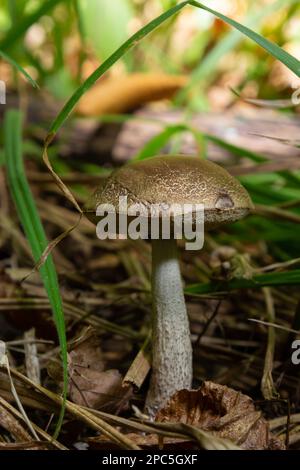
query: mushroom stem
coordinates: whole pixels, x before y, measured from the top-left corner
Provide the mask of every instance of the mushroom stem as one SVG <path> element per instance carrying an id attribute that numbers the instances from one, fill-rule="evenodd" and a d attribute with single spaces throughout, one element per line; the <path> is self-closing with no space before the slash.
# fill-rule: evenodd
<path id="1" fill-rule="evenodd" d="M 153 305 L 152 322 L 152 372 L 149 390 L 146 401 L 146 409 L 150 416 L 154 416 L 157 410 L 163 406 L 170 396 L 180 389 L 186 388 L 190 389 L 192 384 L 192 349 L 188 317 L 186 309 L 178 258 L 176 240 L 152 240 L 152 301 Z"/>

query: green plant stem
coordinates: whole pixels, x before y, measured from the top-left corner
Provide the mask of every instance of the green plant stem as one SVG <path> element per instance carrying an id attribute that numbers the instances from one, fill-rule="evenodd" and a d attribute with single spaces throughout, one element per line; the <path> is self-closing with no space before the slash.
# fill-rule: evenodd
<path id="1" fill-rule="evenodd" d="M 40 220 L 30 188 L 26 178 L 22 155 L 22 115 L 20 111 L 16 110 L 10 110 L 6 113 L 4 122 L 5 140 L 5 153 L 8 176 L 9 187 L 13 199 L 26 236 L 31 248 L 34 261 L 37 262 L 48 243 L 42 224 Z M 54 435 L 56 439 L 58 435 L 63 421 L 64 413 L 64 404 L 66 399 L 68 384 L 67 351 L 64 317 L 57 276 L 52 257 L 50 255 L 40 269 L 40 273 L 52 308 L 58 334 L 62 357 L 64 385 L 63 388 L 63 405 Z"/>

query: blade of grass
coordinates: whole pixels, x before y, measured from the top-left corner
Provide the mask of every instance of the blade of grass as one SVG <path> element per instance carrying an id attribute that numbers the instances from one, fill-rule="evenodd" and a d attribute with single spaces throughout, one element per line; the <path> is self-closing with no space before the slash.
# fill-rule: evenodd
<path id="1" fill-rule="evenodd" d="M 158 154 L 161 150 L 174 135 L 181 132 L 188 132 L 192 133 L 197 143 L 200 153 L 204 146 L 205 140 L 213 142 L 216 145 L 239 157 L 246 157 L 257 163 L 265 162 L 269 160 L 262 155 L 247 149 L 232 144 L 216 136 L 204 133 L 201 132 L 189 125 L 182 123 L 168 126 L 162 131 L 149 140 L 133 159 L 138 160 L 142 160 Z"/>
<path id="2" fill-rule="evenodd" d="M 8 55 L 2 51 L 0 51 L 0 56 L 11 65 L 17 69 L 31 84 L 33 87 L 38 88 L 39 88 L 37 83 L 36 82 L 28 73 L 28 72 L 13 59 Z"/>
<path id="3" fill-rule="evenodd" d="M 22 155 L 22 115 L 20 111 L 12 109 L 6 113 L 4 123 L 5 151 L 5 159 L 7 170 L 10 191 L 16 207 L 18 215 L 31 248 L 34 260 L 37 262 L 42 254 L 48 243 L 29 185 L 26 178 Z M 67 344 L 66 339 L 64 317 L 56 270 L 51 256 L 49 256 L 42 267 L 40 268 L 40 272 L 51 306 L 57 330 L 61 351 L 63 366 L 63 377 L 64 381 L 63 390 L 63 404 L 54 435 L 57 437 L 63 421 L 68 382 L 67 355 Z"/>
<path id="4" fill-rule="evenodd" d="M 74 0 L 73 6 L 75 13 L 78 31 L 79 33 L 81 43 L 81 47 L 79 52 L 79 56 L 77 73 L 77 77 L 78 85 L 81 81 L 82 68 L 85 58 L 86 58 L 87 44 L 87 36 L 85 31 L 84 24 L 81 12 L 80 4 L 80 0 Z"/>
<path id="5" fill-rule="evenodd" d="M 82 214 L 81 209 L 72 193 L 59 177 L 53 169 L 48 156 L 47 150 L 55 135 L 61 127 L 83 94 L 92 87 L 93 84 L 118 60 L 137 43 L 152 31 L 187 5 L 193 6 L 209 12 L 229 24 L 260 45 L 272 55 L 286 65 L 300 77 L 300 63 L 297 59 L 286 52 L 277 45 L 266 39 L 257 33 L 235 21 L 205 6 L 200 3 L 193 0 L 187 0 L 170 9 L 150 22 L 134 34 L 124 43 L 90 75 L 87 79 L 73 94 L 53 121 L 48 134 L 45 140 L 43 155 L 44 162 L 61 190 L 78 211 Z"/>
<path id="6" fill-rule="evenodd" d="M 298 76 L 300 76 L 300 61 L 281 48 L 276 44 L 263 37 L 262 36 L 232 19 L 200 3 L 193 0 L 187 0 L 170 9 L 159 16 L 140 29 L 125 42 L 109 57 L 96 69 L 74 93 L 61 110 L 51 125 L 49 133 L 46 139 L 46 147 L 49 145 L 56 132 L 58 131 L 65 121 L 83 94 L 90 89 L 97 80 L 119 59 L 142 39 L 165 21 L 177 13 L 188 4 L 204 10 L 211 13 L 233 27 L 238 30 L 261 46 L 273 56 L 283 63 Z"/>
<path id="7" fill-rule="evenodd" d="M 300 61 L 284 50 L 276 44 L 260 35 L 249 28 L 226 16 L 198 2 L 194 0 L 189 0 L 189 4 L 198 8 L 206 11 L 212 14 L 226 23 L 230 25 L 255 42 L 267 51 L 274 57 L 284 64 L 300 78 Z"/>
<path id="8" fill-rule="evenodd" d="M 230 88 L 234 95 L 236 95 L 238 98 L 247 103 L 252 104 L 258 107 L 276 109 L 287 109 L 295 107 L 299 106 L 298 105 L 298 104 L 292 102 L 292 99 L 280 99 L 274 100 L 258 99 L 248 98 L 244 96 L 240 95 L 242 94 L 237 90 L 233 88 Z"/>
<path id="9" fill-rule="evenodd" d="M 165 133 L 166 129 L 165 129 L 148 141 L 141 151 L 136 155 L 135 159 L 143 159 L 154 155 L 153 151 L 158 152 L 167 143 L 169 136 L 173 136 L 173 127 L 174 129 L 174 134 L 178 128 L 178 132 L 187 130 L 194 134 L 195 139 L 199 140 L 199 146 L 203 139 L 213 142 L 213 143 L 239 157 L 245 157 L 255 162 L 260 163 L 267 162 L 268 158 L 261 154 L 228 142 L 220 137 L 214 135 L 203 133 L 192 127 L 180 121 L 177 125 L 167 126 L 168 132 Z M 131 120 L 159 123 L 163 126 L 163 122 L 158 119 L 126 114 L 117 115 L 110 114 L 99 117 L 100 122 L 112 122 L 125 123 Z"/>
<path id="10" fill-rule="evenodd" d="M 265 400 L 270 400 L 274 399 L 279 398 L 279 394 L 276 390 L 273 379 L 272 373 L 274 365 L 274 358 L 276 342 L 276 332 L 273 326 L 269 325 L 268 331 L 267 346 L 265 354 L 264 363 L 263 375 L 261 381 L 261 391 L 263 396 Z M 267 317 L 268 322 L 274 324 L 276 319 L 275 316 L 275 311 L 274 302 L 270 288 L 265 287 L 263 290 L 265 300 Z"/>
<path id="11" fill-rule="evenodd" d="M 122 432 L 110 425 L 98 416 L 96 416 L 87 409 L 73 403 L 67 400 L 66 403 L 66 408 L 68 412 L 78 419 L 86 423 L 86 424 L 107 437 L 111 440 L 121 445 L 124 449 L 137 450 L 142 450 Z M 48 398 L 59 406 L 62 404 L 62 399 L 58 395 L 43 387 L 35 383 L 27 377 L 15 369 L 11 369 L 12 376 L 17 378 L 34 389 L 40 392 L 44 396 Z"/>
<path id="12" fill-rule="evenodd" d="M 47 142 L 50 143 L 51 137 L 58 131 L 69 115 L 83 94 L 90 89 L 95 82 L 115 63 L 127 52 L 146 36 L 165 21 L 178 12 L 190 2 L 187 0 L 170 9 L 153 20 L 134 34 L 126 41 L 111 55 L 97 68 L 75 92 L 67 102 L 57 116 L 51 126 Z"/>
<path id="13" fill-rule="evenodd" d="M 190 126 L 186 124 L 169 125 L 161 132 L 148 141 L 142 149 L 138 153 L 134 158 L 134 160 L 141 160 L 157 155 L 173 136 L 179 133 L 186 132 L 192 133 L 196 141 L 199 153 L 203 153 L 201 151 L 204 147 L 204 138 L 203 134 Z"/>
<path id="14" fill-rule="evenodd" d="M 264 134 L 258 133 L 251 133 L 251 135 L 261 137 L 272 140 L 288 145 L 298 148 L 300 148 L 300 140 L 291 140 L 273 136 L 269 136 Z"/>
<path id="15" fill-rule="evenodd" d="M 59 187 L 65 196 L 74 206 L 82 216 L 82 211 L 80 207 L 72 193 L 57 174 L 54 170 L 49 159 L 47 150 L 55 135 L 67 118 L 83 94 L 90 89 L 95 82 L 116 62 L 128 51 L 136 44 L 148 34 L 173 15 L 179 12 L 182 8 L 188 4 L 188 0 L 187 0 L 174 7 L 153 20 L 134 34 L 97 68 L 77 90 L 73 94 L 56 117 L 51 126 L 48 134 L 45 140 L 43 152 L 43 161 Z"/>
<path id="16" fill-rule="evenodd" d="M 221 280 L 223 281 L 213 281 L 208 283 L 189 285 L 185 290 L 186 294 L 195 295 L 199 295 L 213 293 L 223 293 L 234 290 L 241 289 L 254 289 L 268 286 L 272 287 L 273 286 L 296 285 L 300 284 L 300 270 L 292 270 L 285 272 L 269 273 L 253 276 L 253 279 L 239 278 L 233 279 L 229 281 Z"/>
<path id="17" fill-rule="evenodd" d="M 300 62 L 277 45 L 266 39 L 257 33 L 235 21 L 193 0 L 187 0 L 170 9 L 150 22 L 134 34 L 97 68 L 75 92 L 63 107 L 53 122 L 45 141 L 43 157 L 45 163 L 60 188 L 66 196 L 73 204 L 80 213 L 82 213 L 81 209 L 70 191 L 54 171 L 48 157 L 47 150 L 55 135 L 67 118 L 83 94 L 92 87 L 92 86 L 112 65 L 137 43 L 152 31 L 187 5 L 191 5 L 209 12 L 229 24 L 260 45 L 275 57 L 285 64 L 300 77 Z"/>
<path id="18" fill-rule="evenodd" d="M 188 93 L 191 88 L 197 85 L 201 82 L 207 86 L 207 83 L 214 79 L 218 62 L 229 52 L 234 49 L 243 38 L 238 33 L 238 31 L 231 31 L 220 41 L 213 48 L 203 59 L 192 73 L 189 81 L 185 87 L 176 95 L 176 103 L 181 103 L 183 98 L 186 98 Z M 256 5 L 254 11 L 252 10 L 244 19 L 248 26 L 249 27 L 253 27 L 258 24 L 268 15 L 276 11 L 285 6 L 294 4 L 298 2 L 298 0 L 280 0 L 267 6 L 266 4 L 262 11 L 258 11 Z"/>
<path id="19" fill-rule="evenodd" d="M 175 125 L 171 126 L 168 126 L 162 131 L 149 140 L 137 154 L 134 158 L 134 160 L 143 160 L 149 158 L 158 154 L 161 150 L 174 135 L 181 132 L 186 131 L 186 127 L 183 125 Z"/>

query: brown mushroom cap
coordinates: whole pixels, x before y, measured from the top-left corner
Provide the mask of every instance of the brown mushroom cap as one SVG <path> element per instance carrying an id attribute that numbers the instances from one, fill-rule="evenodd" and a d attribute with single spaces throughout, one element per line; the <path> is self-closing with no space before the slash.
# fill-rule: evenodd
<path id="1" fill-rule="evenodd" d="M 96 221 L 95 212 L 99 204 L 112 204 L 118 213 L 119 196 L 127 196 L 127 206 L 137 204 L 148 211 L 149 205 L 157 204 L 164 209 L 173 204 L 203 204 L 205 213 L 205 229 L 213 228 L 224 223 L 232 222 L 245 216 L 253 207 L 252 201 L 243 186 L 223 168 L 216 164 L 206 160 L 192 156 L 174 155 L 176 156 L 159 156 L 140 161 L 131 162 L 112 173 L 104 185 L 97 189 L 87 203 L 84 210 L 85 215 L 94 222 Z"/>

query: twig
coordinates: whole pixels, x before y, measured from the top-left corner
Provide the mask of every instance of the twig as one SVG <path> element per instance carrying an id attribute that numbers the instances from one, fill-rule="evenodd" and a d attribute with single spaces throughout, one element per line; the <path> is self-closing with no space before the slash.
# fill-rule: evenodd
<path id="1" fill-rule="evenodd" d="M 81 407 L 67 400 L 66 403 L 66 410 L 72 414 L 79 418 L 85 422 L 90 426 L 98 431 L 100 431 L 110 439 L 118 444 L 122 447 L 126 449 L 136 450 L 140 450 L 140 447 L 135 444 L 128 438 L 123 434 L 114 428 L 99 417 L 94 416 L 92 413 Z M 15 369 L 11 369 L 12 375 L 16 377 L 25 383 L 34 388 L 61 407 L 63 399 L 59 396 L 54 393 L 35 383 Z"/>
<path id="2" fill-rule="evenodd" d="M 268 329 L 268 334 L 267 347 L 265 357 L 264 367 L 263 374 L 261 382 L 261 390 L 264 398 L 268 400 L 272 399 L 278 395 L 275 388 L 272 376 L 272 371 L 273 367 L 275 344 L 276 340 L 275 331 L 271 325 Z M 267 312 L 267 316 L 269 321 L 274 322 L 275 318 L 275 312 L 273 300 L 270 289 L 268 288 L 263 288 L 263 293 L 264 291 Z"/>
<path id="3" fill-rule="evenodd" d="M 150 351 L 149 352 L 150 346 L 151 333 L 149 333 L 145 341 L 134 360 L 131 364 L 129 369 L 126 374 L 123 380 L 123 386 L 129 385 L 133 385 L 135 388 L 139 389 L 142 385 L 150 370 L 151 366 Z"/>

